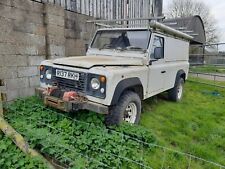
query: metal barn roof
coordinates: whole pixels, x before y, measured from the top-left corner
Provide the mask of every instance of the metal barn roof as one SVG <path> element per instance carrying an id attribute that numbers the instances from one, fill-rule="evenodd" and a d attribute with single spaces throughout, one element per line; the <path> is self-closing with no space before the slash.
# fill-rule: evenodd
<path id="1" fill-rule="evenodd" d="M 196 16 L 185 17 L 172 19 L 167 19 L 163 20 L 163 23 L 168 26 L 180 31 L 189 35 L 193 37 L 192 41 L 190 42 L 193 44 L 205 44 L 206 42 L 206 38 L 204 26 L 203 22 L 200 16 L 196 15 Z"/>

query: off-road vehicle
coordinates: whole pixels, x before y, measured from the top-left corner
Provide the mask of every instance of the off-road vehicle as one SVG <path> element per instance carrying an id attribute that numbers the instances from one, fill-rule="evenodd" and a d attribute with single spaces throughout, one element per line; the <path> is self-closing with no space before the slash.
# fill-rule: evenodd
<path id="1" fill-rule="evenodd" d="M 189 65 L 188 59 L 189 53 L 189 42 L 192 37 L 155 21 L 151 21 L 148 27 L 132 28 L 110 28 L 98 29 L 93 38 L 88 48 L 86 56 L 69 57 L 43 61 L 40 67 L 40 82 L 41 86 L 37 91 L 42 97 L 45 104 L 67 112 L 82 110 L 84 109 L 104 114 L 106 115 L 105 122 L 109 125 L 119 124 L 123 121 L 131 123 L 138 123 L 140 119 L 142 106 L 142 101 L 163 92 L 168 91 L 168 98 L 173 101 L 181 101 L 183 93 L 183 86 L 188 75 Z"/>

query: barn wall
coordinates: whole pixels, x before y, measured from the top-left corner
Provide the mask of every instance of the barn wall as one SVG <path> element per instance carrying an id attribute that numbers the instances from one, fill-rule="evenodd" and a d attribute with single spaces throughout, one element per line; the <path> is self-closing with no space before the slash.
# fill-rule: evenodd
<path id="1" fill-rule="evenodd" d="M 34 95 L 34 90 L 39 84 L 39 72 L 38 67 L 42 60 L 68 56 L 85 55 L 85 44 L 87 44 L 90 36 L 90 27 L 86 26 L 86 20 L 92 18 L 90 17 L 63 10 L 64 8 L 54 5 L 44 4 L 35 2 L 28 0 L 1 0 L 0 3 L 0 81 L 4 82 L 4 86 L 0 87 L 0 92 L 5 93 L 8 102 L 16 98 L 21 97 Z"/>
<path id="2" fill-rule="evenodd" d="M 49 3 L 56 4 L 61 6 L 67 10 L 86 15 L 96 17 L 94 18 L 109 19 L 123 19 L 128 17 L 131 18 L 136 18 L 145 17 L 156 16 L 153 14 L 155 11 L 155 14 L 159 14 L 162 9 L 162 0 L 31 0 L 33 1 L 45 3 Z"/>

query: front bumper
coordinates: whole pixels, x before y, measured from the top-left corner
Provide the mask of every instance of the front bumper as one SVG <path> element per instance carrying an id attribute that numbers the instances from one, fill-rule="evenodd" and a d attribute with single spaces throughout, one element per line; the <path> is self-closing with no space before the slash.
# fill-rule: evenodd
<path id="1" fill-rule="evenodd" d="M 108 106 L 107 106 L 89 101 L 82 101 L 82 99 L 81 99 L 78 101 L 65 101 L 59 98 L 51 96 L 44 94 L 45 90 L 44 88 L 36 88 L 35 93 L 36 91 L 36 95 L 43 99 L 45 105 L 51 107 L 58 109 L 65 112 L 74 112 L 80 110 L 87 110 L 95 112 L 101 114 L 108 114 L 109 110 Z"/>

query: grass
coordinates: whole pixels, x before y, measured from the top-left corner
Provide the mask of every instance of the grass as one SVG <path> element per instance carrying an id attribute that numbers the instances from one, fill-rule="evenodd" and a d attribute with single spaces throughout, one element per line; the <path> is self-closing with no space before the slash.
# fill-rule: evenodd
<path id="1" fill-rule="evenodd" d="M 217 66 L 209 65 L 205 65 L 203 66 L 194 66 L 190 67 L 190 70 L 194 72 L 205 73 L 218 73 L 225 74 L 225 66 Z"/>
<path id="2" fill-rule="evenodd" d="M 159 148 L 151 148 L 138 143 L 128 138 L 124 138 L 119 135 L 111 133 L 103 124 L 104 116 L 93 113 L 79 113 L 74 115 L 74 118 L 85 123 L 74 122 L 70 117 L 60 115 L 61 113 L 54 112 L 43 108 L 41 104 L 34 97 L 23 102 L 18 102 L 18 105 L 14 104 L 15 113 L 9 111 L 5 116 L 11 124 L 28 139 L 32 146 L 44 154 L 48 154 L 56 159 L 63 164 L 77 164 L 81 163 L 80 166 L 87 165 L 85 159 L 65 149 L 53 144 L 59 143 L 65 146 L 69 146 L 72 151 L 79 153 L 86 153 L 107 165 L 118 166 L 124 166 L 121 168 L 140 168 L 140 166 L 132 166 L 132 163 L 108 155 L 99 151 L 99 147 L 104 149 L 112 153 L 121 154 L 131 159 L 140 161 L 154 168 L 161 168 L 163 159 L 166 159 L 163 168 L 182 169 L 188 166 L 189 158 L 177 153 L 165 152 Z M 144 109 L 139 126 L 122 125 L 120 128 L 113 129 L 147 142 L 164 146 L 179 151 L 191 154 L 205 159 L 211 161 L 225 165 L 225 90 L 219 88 L 191 82 L 187 82 L 185 86 L 184 100 L 177 104 L 166 100 L 164 95 L 152 98 L 144 101 Z M 208 168 L 212 169 L 216 167 L 197 161 L 192 160 L 191 168 L 199 169 Z M 87 168 L 102 168 L 101 167 L 89 162 Z M 60 130 L 58 131 L 46 127 L 43 123 Z M 71 163 L 61 156 L 63 155 L 72 159 Z M 46 135 L 50 138 L 50 142 L 46 142 Z M 86 142 L 91 142 L 90 146 L 86 146 Z M 41 105 L 36 107 L 34 104 L 39 104 Z M 220 85 L 225 85 L 222 81 Z M 210 82 L 205 79 L 204 82 Z M 87 127 L 86 123 L 90 123 Z M 99 128 L 94 127 L 99 126 Z"/>
<path id="3" fill-rule="evenodd" d="M 183 152 L 192 154 L 205 159 L 211 161 L 225 165 L 225 90 L 201 84 L 191 83 L 193 82 L 187 82 L 183 101 L 179 103 L 175 103 L 167 101 L 164 99 L 150 99 L 144 103 L 144 112 L 141 118 L 141 125 L 149 129 L 153 130 L 156 137 L 160 144 Z"/>

